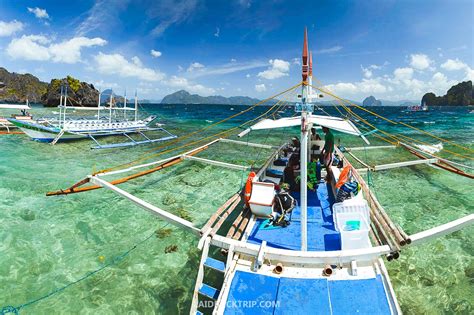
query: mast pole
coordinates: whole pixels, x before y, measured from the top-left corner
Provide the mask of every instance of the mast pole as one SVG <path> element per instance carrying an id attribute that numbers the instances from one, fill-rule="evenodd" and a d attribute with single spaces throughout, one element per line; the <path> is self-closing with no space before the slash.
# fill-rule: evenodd
<path id="1" fill-rule="evenodd" d="M 113 91 L 111 88 L 111 91 L 109 103 L 109 124 L 111 124 L 112 116 L 112 97 Z"/>
<path id="2" fill-rule="evenodd" d="M 127 99 L 126 94 L 126 90 L 125 88 L 124 95 L 124 103 L 123 107 L 124 105 L 123 112 L 124 118 L 126 121 L 126 111 Z"/>
<path id="3" fill-rule="evenodd" d="M 101 97 L 101 92 L 99 89 L 98 102 L 98 106 L 97 117 L 97 121 L 101 120 L 100 119 L 100 113 Z"/>
<path id="4" fill-rule="evenodd" d="M 65 89 L 64 102 L 63 119 L 63 129 L 65 125 L 66 115 L 67 98 L 67 86 L 66 84 Z"/>
<path id="5" fill-rule="evenodd" d="M 135 121 L 139 120 L 138 119 L 138 102 L 137 95 L 137 91 L 135 91 Z"/>
<path id="6" fill-rule="evenodd" d="M 302 61 L 302 97 L 301 120 L 301 138 L 300 145 L 301 143 L 300 154 L 300 192 L 301 200 L 300 204 L 301 210 L 301 251 L 307 251 L 307 176 L 308 142 L 308 121 L 310 113 L 310 108 L 307 104 L 308 92 L 308 74 L 309 70 L 308 57 L 308 51 L 307 30 L 305 27 Z"/>

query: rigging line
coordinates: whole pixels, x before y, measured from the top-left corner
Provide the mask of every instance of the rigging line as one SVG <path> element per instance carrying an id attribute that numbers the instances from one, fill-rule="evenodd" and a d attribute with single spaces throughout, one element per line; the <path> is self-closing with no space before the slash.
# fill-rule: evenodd
<path id="1" fill-rule="evenodd" d="M 263 148 L 259 148 L 257 152 L 257 155 L 255 159 L 251 164 L 252 167 L 256 164 L 263 150 Z M 266 144 L 268 140 L 269 134 L 270 136 L 271 129 L 269 129 L 266 136 L 264 141 L 263 144 Z M 289 97 L 294 97 L 294 95 L 289 95 L 291 96 L 285 97 L 287 98 L 283 101 L 287 102 L 291 98 Z M 287 107 L 289 103 L 287 103 L 283 105 L 285 109 Z M 291 92 L 295 93 L 296 89 Z M 274 112 L 275 112 L 279 109 L 277 108 Z"/>
<path id="2" fill-rule="evenodd" d="M 146 156 L 126 164 L 123 166 L 131 165 L 134 163 L 145 160 L 150 158 L 159 156 L 163 154 L 187 147 L 191 145 L 199 143 L 209 139 L 214 138 L 228 134 L 233 131 L 240 128 L 242 126 L 252 122 L 268 114 L 278 103 L 277 103 L 264 113 L 251 120 L 244 123 L 240 125 L 223 131 L 203 138 L 198 139 L 189 143 L 186 143 L 180 146 L 163 151 L 150 155 Z M 116 169 L 121 166 L 118 166 L 111 169 L 112 170 Z M 103 171 L 99 171 L 95 174 L 105 172 Z M 295 89 L 299 86 L 297 86 L 293 89 Z"/>
<path id="3" fill-rule="evenodd" d="M 194 135 L 202 132 L 212 127 L 220 124 L 233 118 L 243 114 L 251 110 L 257 106 L 262 104 L 267 101 L 284 94 L 300 86 L 302 83 L 300 82 L 292 87 L 272 96 L 261 101 L 240 112 L 230 116 L 222 120 L 190 133 L 186 135 L 176 138 L 176 140 L 172 140 L 166 143 L 151 150 L 145 151 L 144 153 L 156 152 L 156 150 L 166 147 L 170 145 L 188 138 Z M 109 168 L 101 170 L 96 173 L 100 173 L 118 169 L 119 168 L 132 165 L 140 161 L 142 161 L 147 158 L 142 156 L 142 158 L 125 163 Z"/>
<path id="4" fill-rule="evenodd" d="M 436 136 L 436 135 L 421 129 L 400 121 L 397 122 L 390 119 L 384 117 L 376 113 L 356 104 L 348 100 L 339 97 L 335 95 L 329 91 L 323 88 L 319 88 L 314 86 L 312 86 L 322 92 L 324 92 L 342 101 L 358 108 L 384 120 L 393 124 L 399 124 L 409 128 L 425 134 L 437 139 L 443 142 L 449 143 L 453 145 L 468 151 L 473 152 L 474 152 L 474 149 L 469 148 L 458 144 L 452 141 Z"/>
<path id="5" fill-rule="evenodd" d="M 124 259 L 133 251 L 153 237 L 157 232 L 162 230 L 170 224 L 167 223 L 142 240 L 135 244 L 130 248 L 128 250 L 117 256 L 110 262 L 102 266 L 95 270 L 89 272 L 84 275 L 80 278 L 61 287 L 55 289 L 47 294 L 35 299 L 29 301 L 18 306 L 7 306 L 0 308 L 0 314 L 2 315 L 11 313 L 18 314 L 21 309 L 41 301 L 62 292 L 68 288 L 83 281 L 105 269 L 114 265 L 115 265 Z"/>
<path id="6" fill-rule="evenodd" d="M 414 144 L 416 145 L 414 142 L 416 142 L 429 146 L 433 146 L 433 144 L 420 140 L 414 139 L 410 137 L 400 134 L 396 134 L 397 136 L 413 141 L 413 145 Z M 474 158 L 460 154 L 456 152 L 443 148 L 442 150 L 446 152 L 450 153 L 455 156 L 472 160 L 474 160 Z M 438 157 L 440 156 L 435 156 Z"/>

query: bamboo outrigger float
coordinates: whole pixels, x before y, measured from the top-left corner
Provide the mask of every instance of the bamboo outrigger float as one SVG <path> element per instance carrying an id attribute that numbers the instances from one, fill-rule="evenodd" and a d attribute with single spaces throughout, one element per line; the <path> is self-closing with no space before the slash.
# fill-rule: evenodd
<path id="1" fill-rule="evenodd" d="M 450 163 L 438 157 L 423 158 L 419 160 L 372 167 L 351 153 L 359 148 L 335 150 L 341 161 L 336 165 L 329 164 L 326 168 L 326 179 L 319 181 L 316 188 L 308 189 L 307 180 L 308 160 L 310 156 L 308 132 L 312 126 L 330 128 L 368 140 L 348 118 L 315 116 L 311 114 L 315 97 L 312 91 L 312 61 L 308 51 L 306 31 L 303 54 L 303 78 L 300 104 L 296 106 L 299 118 L 264 119 L 247 128 L 241 135 L 259 129 L 283 128 L 296 125 L 301 127 L 300 168 L 300 192 L 291 193 L 298 203 L 290 212 L 274 213 L 275 186 L 282 183 L 281 168 L 288 167 L 288 145 L 277 147 L 219 137 L 189 151 L 161 160 L 116 170 L 106 170 L 91 175 L 68 189 L 49 193 L 55 195 L 74 193 L 103 188 L 110 190 L 170 223 L 199 237 L 198 248 L 202 250 L 190 313 L 199 315 L 203 311 L 215 314 L 286 314 L 291 313 L 346 314 L 351 313 L 396 314 L 401 312 L 382 257 L 388 260 L 397 259 L 404 247 L 416 245 L 458 230 L 474 223 L 474 213 L 442 225 L 410 235 L 394 222 L 372 192 L 361 173 L 385 170 L 419 164 L 431 164 Z M 209 219 L 200 229 L 189 221 L 157 207 L 121 189 L 117 185 L 187 160 L 245 172 L 250 170 L 256 173 L 247 180 L 252 189 L 248 197 L 240 191 L 235 192 Z M 218 143 L 223 143 L 274 150 L 262 167 L 256 168 L 202 158 L 195 155 Z M 335 204 L 334 197 L 338 191 L 337 184 L 347 175 L 361 187 L 361 191 L 351 198 Z M 223 274 L 222 283 L 211 284 L 206 277 L 205 269 Z M 362 171 L 355 168 L 345 155 L 345 151 L 365 167 Z M 106 177 L 132 173 L 124 178 L 107 181 Z M 278 215 L 288 223 L 284 226 L 276 224 Z M 215 252 L 225 253 L 226 257 L 223 261 Z M 412 146 L 399 144 L 416 152 Z M 391 145 L 382 149 L 391 149 L 396 146 Z"/>

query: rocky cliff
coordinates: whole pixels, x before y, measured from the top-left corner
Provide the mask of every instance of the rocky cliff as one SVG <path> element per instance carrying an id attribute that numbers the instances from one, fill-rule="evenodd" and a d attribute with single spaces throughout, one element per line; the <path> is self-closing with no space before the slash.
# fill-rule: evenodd
<path id="1" fill-rule="evenodd" d="M 25 74 L 11 73 L 4 68 L 0 67 L 0 101 L 10 103 L 25 103 L 27 98 L 31 103 L 38 103 L 41 101 L 41 97 L 46 93 L 48 85 L 47 83 L 43 82 L 31 74 Z"/>
<path id="2" fill-rule="evenodd" d="M 423 97 L 421 102 L 429 106 L 461 106 L 474 105 L 474 93 L 473 88 L 472 81 L 465 81 L 453 86 L 448 90 L 446 95 L 442 96 L 437 96 L 433 93 L 426 93 Z"/>
<path id="3" fill-rule="evenodd" d="M 165 96 L 161 102 L 163 104 L 209 104 L 232 105 L 252 105 L 258 103 L 260 100 L 253 98 L 243 96 L 239 96 L 227 97 L 217 95 L 215 96 L 210 96 L 206 97 L 195 94 L 191 94 L 184 90 L 181 90 L 174 93 Z"/>
<path id="4" fill-rule="evenodd" d="M 381 106 L 382 104 L 383 103 L 379 100 L 378 100 L 373 96 L 369 96 L 363 100 L 362 104 L 364 107 L 367 106 Z"/>
<path id="5" fill-rule="evenodd" d="M 99 91 L 95 89 L 94 85 L 82 82 L 70 76 L 65 77 L 67 78 L 61 79 L 53 79 L 48 86 L 46 92 L 41 99 L 44 106 L 55 106 L 59 105 L 61 92 L 61 86 L 67 86 L 67 93 L 68 105 L 79 106 L 97 106 Z"/>

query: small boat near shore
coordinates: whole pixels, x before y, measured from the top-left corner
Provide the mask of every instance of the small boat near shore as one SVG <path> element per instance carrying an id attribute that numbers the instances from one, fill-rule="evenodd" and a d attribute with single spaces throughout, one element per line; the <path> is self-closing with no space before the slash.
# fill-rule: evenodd
<path id="1" fill-rule="evenodd" d="M 410 112 L 419 112 L 428 111 L 428 107 L 424 101 L 422 105 L 411 105 L 407 106 L 406 110 Z"/>
<path id="2" fill-rule="evenodd" d="M 35 141 L 50 143 L 53 145 L 61 141 L 84 139 L 90 139 L 96 144 L 91 148 L 96 149 L 103 149 L 134 146 L 144 144 L 166 141 L 178 137 L 172 134 L 158 124 L 154 127 L 150 126 L 157 116 L 151 115 L 143 119 L 138 119 L 138 100 L 136 95 L 134 107 L 128 107 L 126 97 L 124 97 L 124 102 L 122 107 L 115 106 L 111 94 L 108 106 L 102 105 L 100 99 L 100 93 L 97 107 L 93 107 L 71 106 L 67 105 L 67 87 L 62 87 L 61 92 L 58 118 L 45 118 L 34 120 L 27 120 L 15 118 L 7 118 L 8 122 L 21 130 Z M 127 142 L 122 142 L 110 144 L 100 144 L 97 137 L 118 136 L 126 138 Z M 92 117 L 70 118 L 66 116 L 68 112 L 87 111 L 97 113 Z M 152 138 L 144 134 L 151 131 L 164 133 L 164 136 L 157 138 Z M 130 136 L 133 134 L 141 136 L 141 139 L 135 139 Z M 127 117 L 129 112 L 133 114 L 132 118 Z"/>

